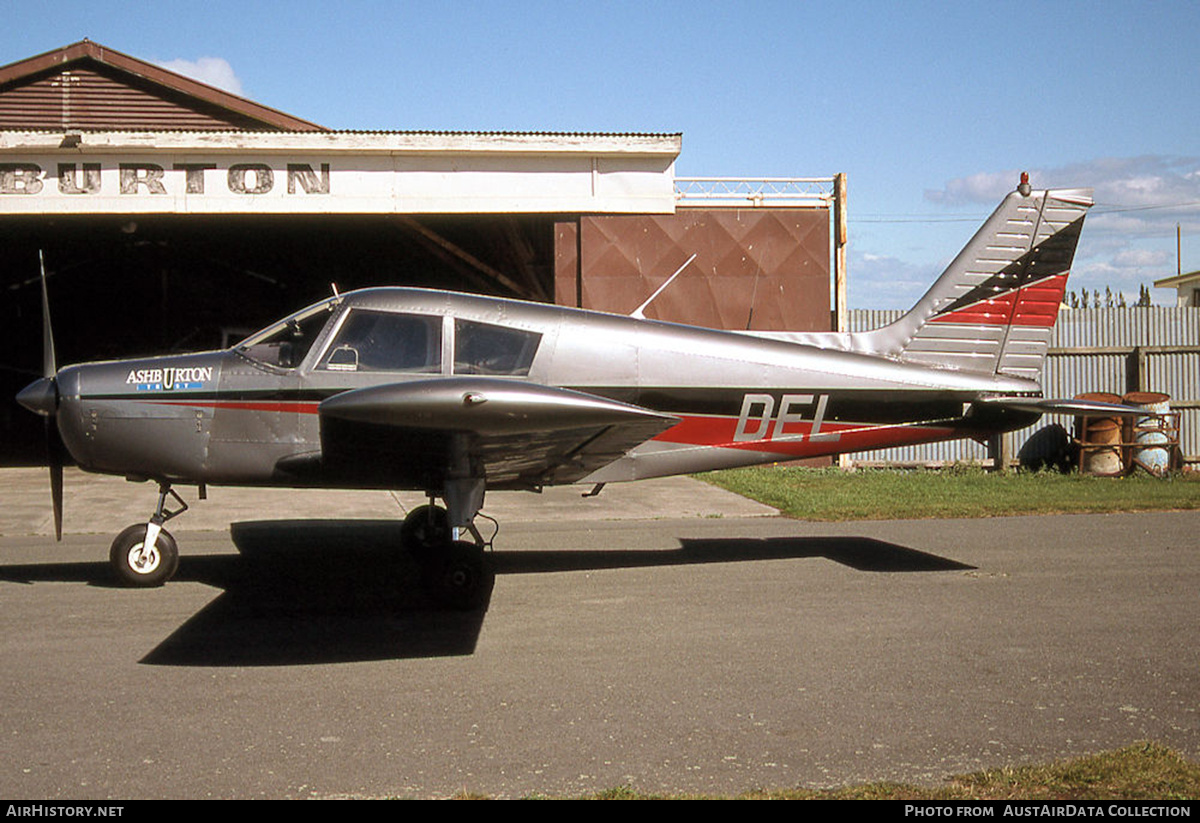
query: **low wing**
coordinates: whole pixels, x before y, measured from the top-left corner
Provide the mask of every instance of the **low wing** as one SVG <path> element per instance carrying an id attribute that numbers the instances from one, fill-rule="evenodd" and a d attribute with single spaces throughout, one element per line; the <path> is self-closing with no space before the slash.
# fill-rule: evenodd
<path id="1" fill-rule="evenodd" d="M 569 390 L 510 380 L 476 377 L 455 377 L 389 384 L 344 392 L 320 403 L 322 462 L 337 474 L 396 488 L 440 489 L 447 478 L 485 478 L 488 488 L 529 488 L 573 482 L 588 475 L 678 422 L 678 418 L 635 406 Z"/>

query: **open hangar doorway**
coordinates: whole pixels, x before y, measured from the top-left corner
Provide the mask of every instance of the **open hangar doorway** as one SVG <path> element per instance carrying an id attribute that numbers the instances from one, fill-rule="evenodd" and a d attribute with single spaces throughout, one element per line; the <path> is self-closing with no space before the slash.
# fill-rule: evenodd
<path id="1" fill-rule="evenodd" d="M 45 462 L 43 422 L 15 403 L 15 394 L 42 374 L 42 317 L 38 252 L 44 255 L 58 366 L 90 361 L 223 348 L 275 320 L 329 295 L 333 284 L 341 291 L 373 286 L 406 285 L 554 302 L 554 217 L 538 215 L 289 215 L 283 216 L 113 215 L 105 216 L 11 216 L 0 219 L 0 242 L 7 263 L 0 272 L 0 331 L 5 355 L 0 363 L 0 465 L 36 465 Z"/>

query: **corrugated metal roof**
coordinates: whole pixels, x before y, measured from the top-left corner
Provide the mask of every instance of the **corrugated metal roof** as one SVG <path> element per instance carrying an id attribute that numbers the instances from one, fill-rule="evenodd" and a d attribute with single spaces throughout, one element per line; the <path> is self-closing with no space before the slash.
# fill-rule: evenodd
<path id="1" fill-rule="evenodd" d="M 318 133 L 323 136 L 352 135 L 458 137 L 462 136 L 503 137 L 541 137 L 657 139 L 682 139 L 682 132 L 598 132 L 513 131 L 421 130 L 406 130 L 324 129 Z M 69 131 L 86 134 L 121 132 L 188 133 L 198 129 L 181 127 L 145 128 L 123 125 L 119 128 L 73 127 Z M 314 133 L 309 130 L 267 129 L 205 129 L 200 130 L 207 136 L 226 134 L 241 136 L 257 134 L 276 136 L 289 134 L 310 136 Z M 57 126 L 23 126 L 0 128 L 1 131 L 62 135 L 64 128 Z"/>
<path id="2" fill-rule="evenodd" d="M 0 128 L 39 126 L 47 129 L 100 130 L 119 122 L 123 128 L 150 130 L 166 128 L 209 131 L 229 129 L 233 120 L 258 126 L 258 122 L 198 99 L 153 88 L 137 88 L 117 77 L 83 67 L 82 66 L 0 91 Z"/>
<path id="3" fill-rule="evenodd" d="M 56 125 L 61 128 L 96 127 L 99 122 L 110 128 L 127 124 L 135 128 L 178 127 L 180 118 L 191 128 L 253 128 L 323 131 L 323 127 L 87 40 L 0 67 L 0 125 Z M 137 107 L 148 105 L 155 111 L 149 119 Z"/>
<path id="4" fill-rule="evenodd" d="M 681 139 L 681 133 L 529 130 L 328 129 L 84 39 L 84 41 L 0 67 L 0 129 L 36 131 L 102 131 L 183 132 L 199 130 L 209 133 L 326 133 L 330 134 L 483 137 Z M 72 87 L 69 100 L 63 97 L 66 85 Z"/>
<path id="5" fill-rule="evenodd" d="M 597 132 L 516 131 L 420 130 L 410 130 L 322 129 L 319 135 L 376 135 L 455 136 L 543 137 L 667 139 L 677 139 L 683 137 L 681 132 Z M 292 134 L 310 136 L 315 133 L 307 130 L 271 129 L 226 129 L 203 129 L 205 136 L 224 133 L 241 136 L 249 134 L 280 135 Z M 118 132 L 154 132 L 185 133 L 196 130 L 182 127 L 150 129 L 122 126 L 118 128 L 74 128 L 70 130 L 85 133 Z M 60 126 L 47 127 L 37 126 L 19 126 L 6 129 L 6 131 L 54 134 L 61 134 L 64 129 Z"/>
<path id="6" fill-rule="evenodd" d="M 328 129 L 325 133 L 338 134 L 426 135 L 435 136 L 497 136 L 530 137 L 571 137 L 594 138 L 651 138 L 658 139 L 681 138 L 682 132 L 612 132 L 590 131 L 560 131 L 468 130 L 377 130 L 355 129 Z"/>
<path id="7" fill-rule="evenodd" d="M 256 131 L 201 129 L 126 130 L 72 129 L 0 129 L 0 150 L 16 153 L 57 153 L 65 130 L 83 136 L 73 147 L 80 154 L 147 152 L 217 152 L 276 151 L 378 155 L 484 154 L 601 156 L 654 158 L 656 162 L 668 163 L 680 154 L 681 140 L 677 135 L 531 132 L 353 132 Z"/>

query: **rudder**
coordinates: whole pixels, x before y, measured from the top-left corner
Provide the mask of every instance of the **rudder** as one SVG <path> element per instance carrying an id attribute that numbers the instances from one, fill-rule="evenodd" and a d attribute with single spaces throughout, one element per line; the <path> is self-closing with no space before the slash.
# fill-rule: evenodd
<path id="1" fill-rule="evenodd" d="M 860 335 L 855 348 L 893 356 L 905 361 L 965 371 L 1039 379 L 1087 209 L 1093 204 L 1090 188 L 1031 192 L 1024 181 L 1017 191 L 1010 193 L 920 301 L 901 319 L 885 327 Z"/>

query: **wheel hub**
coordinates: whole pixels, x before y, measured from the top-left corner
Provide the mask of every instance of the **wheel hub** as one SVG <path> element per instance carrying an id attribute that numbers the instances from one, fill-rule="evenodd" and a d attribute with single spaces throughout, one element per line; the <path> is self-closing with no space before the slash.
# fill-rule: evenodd
<path id="1" fill-rule="evenodd" d="M 131 549 L 128 556 L 130 569 L 142 574 L 149 574 L 156 570 L 160 562 L 160 554 L 153 548 L 148 550 L 144 548 L 144 544 L 138 544 Z"/>

